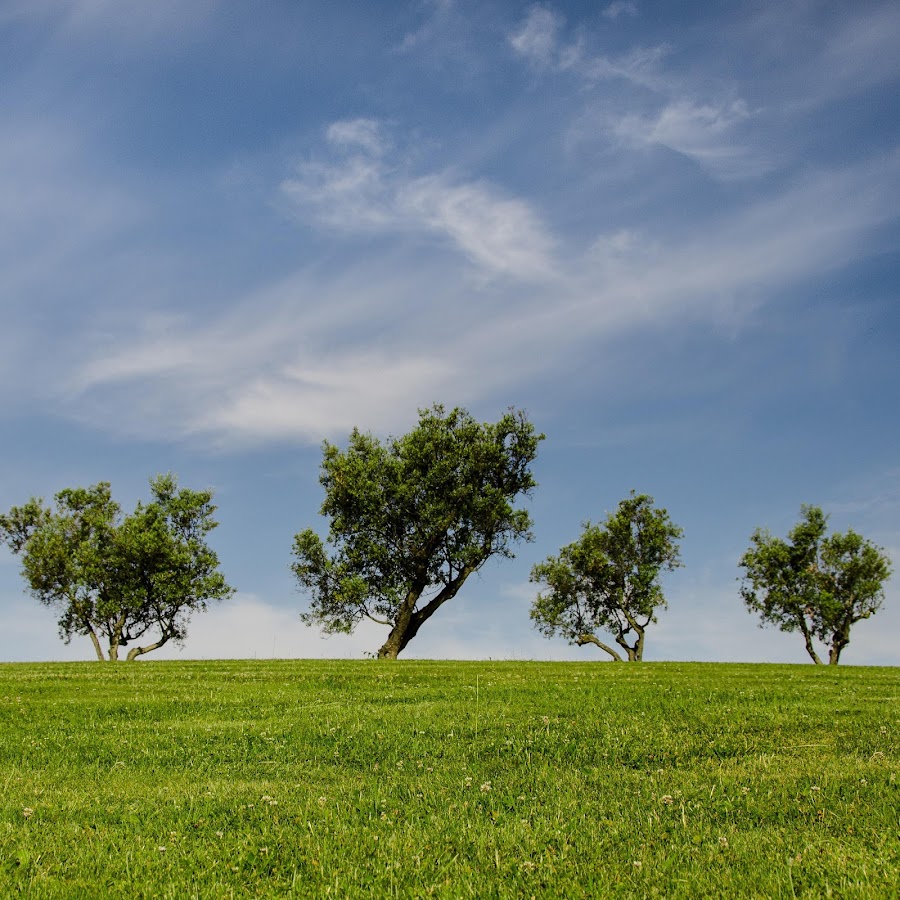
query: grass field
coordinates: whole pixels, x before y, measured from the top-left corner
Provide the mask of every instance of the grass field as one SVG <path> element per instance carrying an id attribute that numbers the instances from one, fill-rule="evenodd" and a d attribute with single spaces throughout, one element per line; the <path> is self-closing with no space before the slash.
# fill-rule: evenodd
<path id="1" fill-rule="evenodd" d="M 173 663 L 0 665 L 0 897 L 249 897 L 258 896 L 491 897 L 900 897 L 900 669 L 760 665 L 262 661 Z"/>

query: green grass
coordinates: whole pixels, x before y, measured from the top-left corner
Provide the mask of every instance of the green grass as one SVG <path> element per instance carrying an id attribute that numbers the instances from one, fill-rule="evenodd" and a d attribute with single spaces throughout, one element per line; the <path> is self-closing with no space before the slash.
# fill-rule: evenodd
<path id="1" fill-rule="evenodd" d="M 254 662 L 0 665 L 0 896 L 57 897 L 583 897 L 900 897 L 900 774 L 896 763 L 900 722 L 900 670 L 759 665 L 478 663 Z"/>

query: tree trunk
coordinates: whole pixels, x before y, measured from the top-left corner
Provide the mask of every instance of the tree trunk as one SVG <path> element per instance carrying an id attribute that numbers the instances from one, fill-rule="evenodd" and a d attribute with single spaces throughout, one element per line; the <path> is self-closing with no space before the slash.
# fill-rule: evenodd
<path id="1" fill-rule="evenodd" d="M 135 659 L 139 656 L 150 652 L 161 647 L 169 641 L 168 636 L 164 636 L 152 644 L 145 647 L 134 647 L 127 653 L 126 661 L 131 661 Z"/>
<path id="2" fill-rule="evenodd" d="M 110 661 L 115 662 L 119 660 L 119 648 L 124 645 L 122 640 L 124 627 L 126 622 L 126 614 L 122 613 L 115 622 L 111 630 L 110 637 L 109 651 L 108 652 Z"/>
<path id="3" fill-rule="evenodd" d="M 422 624 L 430 618 L 442 604 L 454 597 L 473 569 L 464 568 L 451 580 L 420 610 L 414 609 L 424 587 L 415 592 L 414 588 L 407 596 L 386 642 L 379 650 L 377 655 L 377 659 L 395 659 L 415 636 Z"/>
<path id="4" fill-rule="evenodd" d="M 616 634 L 616 642 L 626 651 L 628 662 L 639 662 L 642 660 L 643 644 L 643 629 L 638 626 L 634 626 L 638 636 L 637 640 L 633 646 L 628 644 L 623 633 Z"/>
<path id="5" fill-rule="evenodd" d="M 838 665 L 842 650 L 846 647 L 849 642 L 849 637 L 841 633 L 836 633 L 832 639 L 832 643 L 829 649 L 829 665 Z"/>
<path id="6" fill-rule="evenodd" d="M 817 665 L 821 665 L 822 661 L 816 652 L 812 642 L 811 635 L 806 627 L 800 627 L 804 636 L 806 649 L 813 661 Z"/>
<path id="7" fill-rule="evenodd" d="M 88 632 L 93 644 L 99 661 L 104 663 L 105 659 L 103 650 L 96 633 L 92 627 L 88 626 Z"/>
<path id="8" fill-rule="evenodd" d="M 586 644 L 591 643 L 597 646 L 612 656 L 614 661 L 623 662 L 623 657 L 615 650 L 601 641 L 594 634 L 586 633 L 579 636 L 576 642 L 578 646 L 582 646 Z"/>
<path id="9" fill-rule="evenodd" d="M 634 657 L 633 661 L 640 662 L 642 661 L 645 637 L 645 630 L 641 627 L 637 628 L 638 637 L 634 647 Z"/>
<path id="10" fill-rule="evenodd" d="M 408 641 L 405 637 L 413 615 L 418 595 L 411 590 L 405 599 L 387 639 L 383 646 L 379 649 L 377 655 L 377 659 L 396 659 Z"/>
<path id="11" fill-rule="evenodd" d="M 377 652 L 377 659 L 387 659 L 396 660 L 401 650 L 400 643 L 400 634 L 395 626 L 392 630 L 387 640 Z"/>

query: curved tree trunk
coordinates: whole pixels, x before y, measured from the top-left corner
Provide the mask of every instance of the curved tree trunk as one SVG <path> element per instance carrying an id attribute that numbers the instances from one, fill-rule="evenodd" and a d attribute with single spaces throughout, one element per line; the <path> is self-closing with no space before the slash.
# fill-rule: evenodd
<path id="1" fill-rule="evenodd" d="M 634 629 L 637 633 L 637 638 L 634 645 L 629 645 L 622 632 L 616 635 L 616 642 L 626 651 L 628 662 L 638 662 L 642 661 L 643 648 L 644 642 L 644 629 L 640 626 L 634 624 Z"/>
<path id="2" fill-rule="evenodd" d="M 126 661 L 131 661 L 135 659 L 139 656 L 150 652 L 161 647 L 169 641 L 168 636 L 163 636 L 157 641 L 150 645 L 143 647 L 134 647 L 127 653 Z"/>
<path id="3" fill-rule="evenodd" d="M 103 650 L 98 637 L 92 627 L 88 626 L 88 634 L 91 639 L 99 661 L 104 663 L 105 659 Z"/>
<path id="4" fill-rule="evenodd" d="M 624 662 L 623 657 L 614 649 L 602 642 L 594 635 L 586 633 L 579 636 L 576 642 L 578 646 L 583 646 L 586 644 L 591 643 L 597 646 L 604 651 L 612 656 L 614 661 Z"/>
<path id="5" fill-rule="evenodd" d="M 407 635 L 415 609 L 415 604 L 418 597 L 418 592 L 410 591 L 397 615 L 387 640 L 378 651 L 377 659 L 396 659 L 410 639 Z"/>
<path id="6" fill-rule="evenodd" d="M 415 605 L 421 593 L 421 589 L 416 593 L 410 591 L 399 613 L 387 640 L 377 653 L 377 659 L 396 659 L 400 653 L 416 635 L 422 624 L 432 616 L 442 604 L 454 597 L 468 576 L 474 569 L 464 568 L 452 579 L 422 609 L 416 610 Z"/>
<path id="7" fill-rule="evenodd" d="M 801 627 L 805 642 L 806 649 L 815 665 L 821 665 L 822 661 L 816 652 L 813 644 L 811 635 L 804 623 Z"/>
<path id="8" fill-rule="evenodd" d="M 390 633 L 387 640 L 377 652 L 377 659 L 396 659 L 403 648 L 401 647 L 402 634 L 395 626 Z"/>
<path id="9" fill-rule="evenodd" d="M 645 632 L 643 627 L 638 627 L 638 637 L 633 648 L 634 652 L 634 657 L 633 661 L 641 662 L 643 657 L 644 644 L 645 640 Z"/>

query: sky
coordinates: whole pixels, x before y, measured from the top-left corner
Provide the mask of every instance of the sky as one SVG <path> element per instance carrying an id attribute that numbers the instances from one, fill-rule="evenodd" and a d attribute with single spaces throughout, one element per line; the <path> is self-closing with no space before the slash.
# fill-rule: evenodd
<path id="1" fill-rule="evenodd" d="M 536 537 L 511 560 L 491 561 L 424 626 L 403 656 L 418 658 L 603 659 L 602 652 L 542 638 L 529 621 L 531 566 L 578 537 L 583 521 L 601 521 L 631 489 L 651 495 L 683 529 L 682 568 L 664 577 L 668 608 L 648 631 L 645 659 L 808 662 L 801 637 L 759 627 L 740 601 L 738 561 L 759 525 L 786 535 L 805 503 L 824 507 L 835 530 L 856 529 L 900 563 L 900 90 L 900 4 L 787 0 L 674 4 L 641 0 L 529 3 L 477 0 L 399 0 L 381 3 L 272 0 L 3 0 L 0 9 L 0 509 L 103 480 L 126 509 L 148 496 L 148 478 L 172 470 L 188 488 L 214 488 L 220 525 L 210 538 L 236 596 L 193 620 L 184 647 L 168 646 L 146 658 L 363 657 L 380 647 L 387 629 L 373 625 L 327 640 L 299 621 L 306 604 L 289 572 L 292 535 L 310 525 L 325 534 L 318 474 L 323 438 L 342 444 L 353 426 L 383 436 L 404 434 L 431 403 L 466 407 L 483 422 L 520 407 L 546 436 L 533 469 L 540 485 L 528 501 Z M 89 639 L 59 640 L 54 614 L 26 593 L 17 558 L 0 548 L 0 661 L 92 659 Z M 900 665 L 900 576 L 893 576 L 881 613 L 855 626 L 842 662 Z"/>

